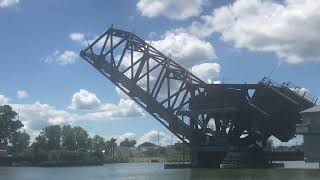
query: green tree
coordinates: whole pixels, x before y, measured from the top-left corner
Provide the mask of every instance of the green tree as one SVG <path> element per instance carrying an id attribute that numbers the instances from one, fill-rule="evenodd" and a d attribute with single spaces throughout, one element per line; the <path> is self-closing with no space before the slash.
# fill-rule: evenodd
<path id="1" fill-rule="evenodd" d="M 92 149 L 96 151 L 100 151 L 104 150 L 106 145 L 105 143 L 105 139 L 103 137 L 96 135 L 92 138 Z"/>
<path id="2" fill-rule="evenodd" d="M 64 127 L 63 125 L 62 132 L 62 147 L 67 150 L 76 150 L 76 140 L 74 130 L 70 125 L 65 125 Z"/>
<path id="3" fill-rule="evenodd" d="M 8 105 L 3 105 L 5 106 L 0 106 L 0 146 L 7 146 L 10 138 L 12 137 L 14 133 L 18 131 L 19 129 L 23 127 L 23 125 L 20 120 L 15 120 L 17 113 L 14 111 L 13 111 L 12 107 Z"/>
<path id="4" fill-rule="evenodd" d="M 120 146 L 123 147 L 134 147 L 136 143 L 136 141 L 134 140 L 130 140 L 127 138 L 125 138 L 125 140 L 121 142 L 120 141 Z"/>
<path id="5" fill-rule="evenodd" d="M 39 152 L 41 150 L 48 150 L 47 144 L 47 140 L 45 136 L 44 131 L 42 130 L 39 135 L 35 138 L 35 141 L 32 145 L 33 148 L 35 152 Z"/>
<path id="6" fill-rule="evenodd" d="M 44 134 L 47 140 L 47 148 L 49 148 L 51 150 L 56 150 L 60 149 L 61 145 L 61 129 L 60 125 L 52 125 L 54 126 L 49 126 L 44 129 Z"/>
<path id="7" fill-rule="evenodd" d="M 94 150 L 93 147 L 93 138 L 88 137 L 87 143 L 86 144 L 86 148 L 89 150 Z"/>
<path id="8" fill-rule="evenodd" d="M 12 151 L 16 154 L 22 153 L 29 145 L 30 143 L 30 137 L 26 132 L 22 132 L 18 131 L 16 133 L 15 131 L 10 139 L 10 142 L 12 146 Z"/>
<path id="9" fill-rule="evenodd" d="M 76 142 L 76 146 L 78 150 L 81 149 L 86 149 L 90 148 L 90 143 L 89 136 L 86 130 L 85 130 L 81 127 L 77 126 L 73 128 L 74 130 L 75 138 Z"/>

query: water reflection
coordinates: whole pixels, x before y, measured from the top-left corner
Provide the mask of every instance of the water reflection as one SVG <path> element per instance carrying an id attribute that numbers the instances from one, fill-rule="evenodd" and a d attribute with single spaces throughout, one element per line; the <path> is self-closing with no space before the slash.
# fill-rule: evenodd
<path id="1" fill-rule="evenodd" d="M 191 169 L 173 169 L 167 170 L 163 169 L 163 164 L 159 163 L 142 163 L 136 164 L 130 163 L 132 164 L 106 164 L 105 166 L 95 167 L 79 167 L 57 168 L 47 168 L 25 167 L 14 168 L 0 167 L 0 180 L 110 180 L 168 180 L 221 180 L 319 180 L 320 174 L 320 169 Z"/>

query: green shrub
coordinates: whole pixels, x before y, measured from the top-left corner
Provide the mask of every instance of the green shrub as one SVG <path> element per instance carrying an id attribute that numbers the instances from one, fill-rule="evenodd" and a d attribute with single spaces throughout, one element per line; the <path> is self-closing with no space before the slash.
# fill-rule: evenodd
<path id="1" fill-rule="evenodd" d="M 56 150 L 52 150 L 54 151 L 50 151 L 48 154 L 48 160 L 51 161 L 59 161 L 60 160 L 61 152 Z"/>
<path id="2" fill-rule="evenodd" d="M 33 153 L 31 149 L 28 149 L 18 155 L 15 159 L 15 161 L 20 162 L 18 161 L 23 161 L 32 162 L 33 157 Z"/>
<path id="3" fill-rule="evenodd" d="M 77 152 L 73 151 L 61 151 L 60 156 L 60 160 L 65 161 L 77 161 L 78 159 Z"/>
<path id="4" fill-rule="evenodd" d="M 78 160 L 83 161 L 87 161 L 85 162 L 90 161 L 91 157 L 90 153 L 89 152 L 85 152 L 82 151 L 78 152 Z"/>
<path id="5" fill-rule="evenodd" d="M 48 152 L 41 150 L 37 151 L 39 152 L 34 152 L 33 157 L 33 161 L 36 162 L 41 162 L 48 161 Z"/>

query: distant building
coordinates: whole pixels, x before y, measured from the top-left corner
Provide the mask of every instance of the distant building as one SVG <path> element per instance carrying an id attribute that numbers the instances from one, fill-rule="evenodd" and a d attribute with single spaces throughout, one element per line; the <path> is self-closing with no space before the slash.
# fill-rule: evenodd
<path id="1" fill-rule="evenodd" d="M 302 119 L 302 124 L 298 125 L 297 126 L 296 130 L 297 134 L 301 134 L 303 135 L 304 145 L 304 153 L 305 161 L 308 162 L 320 162 L 320 145 L 319 141 L 320 137 L 320 106 L 315 106 L 313 107 L 308 109 L 301 112 L 300 112 Z"/>
<path id="2" fill-rule="evenodd" d="M 150 151 L 154 150 L 152 151 L 154 151 L 159 149 L 160 147 L 156 145 L 152 145 L 154 146 L 142 146 L 138 148 L 143 152 Z"/>
<path id="3" fill-rule="evenodd" d="M 12 164 L 12 156 L 8 155 L 8 153 L 5 147 L 1 146 L 0 149 L 0 166 L 11 166 Z"/>
<path id="4" fill-rule="evenodd" d="M 266 143 L 265 149 L 269 151 L 270 151 L 274 148 L 273 141 L 272 139 L 268 139 Z"/>
<path id="5" fill-rule="evenodd" d="M 0 158 L 3 157 L 7 157 L 8 155 L 6 148 L 6 146 L 0 145 Z"/>

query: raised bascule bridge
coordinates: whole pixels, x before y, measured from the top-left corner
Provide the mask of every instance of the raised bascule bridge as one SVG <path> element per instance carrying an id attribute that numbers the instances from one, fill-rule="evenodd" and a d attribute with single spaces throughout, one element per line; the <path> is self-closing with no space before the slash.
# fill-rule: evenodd
<path id="1" fill-rule="evenodd" d="M 111 27 L 85 49 L 81 51 L 80 56 L 125 93 L 170 131 L 191 148 L 192 167 L 218 167 L 223 163 L 262 165 L 266 165 L 275 160 L 289 160 L 291 155 L 275 155 L 266 148 L 268 139 L 273 136 L 285 143 L 296 136 L 296 124 L 302 123 L 299 112 L 315 105 L 317 100 L 301 88 L 296 87 L 289 83 L 277 84 L 268 78 L 264 78 L 256 84 L 207 84 L 166 55 L 159 51 L 150 44 L 132 33 Z"/>

